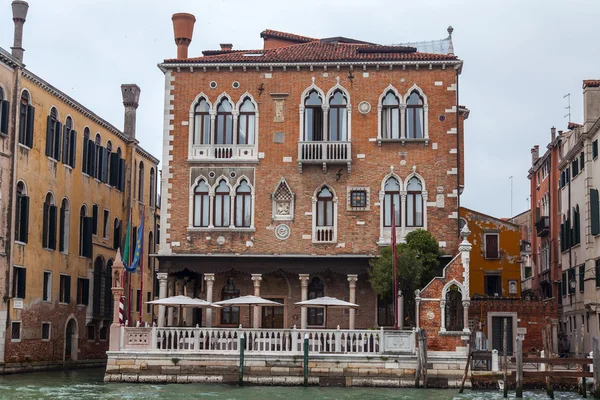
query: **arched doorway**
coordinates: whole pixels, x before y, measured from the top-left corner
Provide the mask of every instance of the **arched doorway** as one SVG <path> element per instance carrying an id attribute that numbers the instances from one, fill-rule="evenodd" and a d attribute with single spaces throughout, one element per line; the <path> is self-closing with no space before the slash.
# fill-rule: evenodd
<path id="1" fill-rule="evenodd" d="M 74 317 L 70 317 L 67 322 L 65 327 L 64 346 L 64 354 L 63 361 L 73 361 L 77 360 L 78 346 L 78 325 L 76 320 Z"/>

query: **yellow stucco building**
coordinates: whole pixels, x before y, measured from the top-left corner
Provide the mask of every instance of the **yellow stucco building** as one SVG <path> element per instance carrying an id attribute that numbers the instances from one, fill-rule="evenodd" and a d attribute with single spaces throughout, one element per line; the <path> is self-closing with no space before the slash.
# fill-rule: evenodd
<path id="1" fill-rule="evenodd" d="M 473 247 L 471 252 L 470 283 L 469 287 L 471 296 L 512 297 L 520 297 L 521 293 L 520 273 L 521 265 L 520 247 L 521 235 L 521 227 L 511 223 L 461 206 L 460 210 L 461 228 L 466 224 L 471 232 L 468 238 Z"/>

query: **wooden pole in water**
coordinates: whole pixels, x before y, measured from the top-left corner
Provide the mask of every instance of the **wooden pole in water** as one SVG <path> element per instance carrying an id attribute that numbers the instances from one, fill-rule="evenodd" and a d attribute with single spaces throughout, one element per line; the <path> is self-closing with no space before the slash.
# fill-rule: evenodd
<path id="1" fill-rule="evenodd" d="M 421 366 L 422 362 L 421 357 L 421 348 L 422 344 L 420 338 L 420 333 L 421 329 L 417 329 L 417 341 L 418 345 L 417 352 L 417 363 L 415 371 L 415 388 L 419 388 L 420 384 L 421 372 Z"/>
<path id="2" fill-rule="evenodd" d="M 550 354 L 549 349 L 547 338 L 547 331 L 546 327 L 542 327 L 542 338 L 545 358 L 550 358 Z M 553 389 L 550 375 L 547 375 L 546 378 L 547 394 L 552 400 L 554 397 Z M 551 371 L 551 364 L 547 363 L 545 365 L 545 369 L 547 372 Z"/>
<path id="3" fill-rule="evenodd" d="M 594 398 L 600 399 L 600 341 L 598 337 L 594 337 L 593 340 L 593 390 Z"/>
<path id="4" fill-rule="evenodd" d="M 508 397 L 507 366 L 507 360 L 508 362 L 507 355 L 507 318 L 504 318 L 503 333 L 503 397 L 506 398 Z"/>
<path id="5" fill-rule="evenodd" d="M 474 340 L 474 332 L 472 332 L 470 338 L 470 339 L 467 345 L 467 359 L 462 379 L 461 386 L 458 394 L 462 394 L 464 390 L 464 387 L 468 372 L 469 366 L 470 366 L 473 348 Z"/>
<path id="6" fill-rule="evenodd" d="M 584 344 L 585 332 L 585 328 L 583 324 L 581 326 L 581 349 L 582 357 L 586 359 L 586 354 Z M 586 380 L 585 376 L 582 376 L 581 381 L 581 393 L 583 397 L 583 398 L 587 398 L 587 391 Z M 580 371 L 584 372 L 587 370 L 586 366 L 587 365 L 582 363 L 579 367 L 578 367 Z"/>
<path id="7" fill-rule="evenodd" d="M 422 360 L 421 366 L 422 370 L 423 382 L 423 386 L 426 390 L 428 387 L 428 379 L 427 374 L 428 370 L 427 359 L 427 338 L 426 331 L 422 329 L 420 332 L 421 332 L 421 343 L 422 352 L 421 356 Z"/>
<path id="8" fill-rule="evenodd" d="M 523 359 L 522 342 L 522 338 L 519 336 L 517 336 L 516 341 L 516 398 L 523 398 Z"/>

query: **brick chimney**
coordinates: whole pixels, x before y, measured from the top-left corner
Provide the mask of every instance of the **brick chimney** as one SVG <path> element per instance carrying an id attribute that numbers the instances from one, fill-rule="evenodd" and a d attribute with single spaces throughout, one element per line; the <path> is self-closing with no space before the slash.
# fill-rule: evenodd
<path id="1" fill-rule="evenodd" d="M 532 161 L 532 165 L 534 165 L 537 160 L 538 158 L 539 160 L 539 145 L 535 145 L 531 150 Z"/>
<path id="2" fill-rule="evenodd" d="M 21 62 L 23 61 L 23 56 L 24 50 L 22 46 L 23 36 L 23 29 L 27 14 L 29 6 L 27 2 L 19 0 L 14 0 L 12 3 L 13 18 L 14 24 L 14 43 L 11 48 L 13 56 Z"/>
<path id="3" fill-rule="evenodd" d="M 231 51 L 233 47 L 234 46 L 230 43 L 221 43 L 220 46 L 221 50 L 224 51 Z"/>
<path id="4" fill-rule="evenodd" d="M 554 141 L 556 138 L 556 128 L 553 126 L 551 129 L 551 142 L 555 142 Z"/>
<path id="5" fill-rule="evenodd" d="M 584 130 L 589 131 L 593 125 L 600 117 L 600 80 L 583 80 L 583 85 Z"/>
<path id="6" fill-rule="evenodd" d="M 138 107 L 141 89 L 135 84 L 122 84 L 121 88 L 125 113 L 124 116 L 124 127 L 123 132 L 127 138 L 134 140 L 136 136 L 136 111 Z"/>
<path id="7" fill-rule="evenodd" d="M 192 40 L 194 24 L 195 24 L 196 20 L 194 15 L 186 13 L 178 13 L 172 15 L 175 42 L 177 45 L 177 59 L 184 59 L 188 58 L 188 48 Z"/>

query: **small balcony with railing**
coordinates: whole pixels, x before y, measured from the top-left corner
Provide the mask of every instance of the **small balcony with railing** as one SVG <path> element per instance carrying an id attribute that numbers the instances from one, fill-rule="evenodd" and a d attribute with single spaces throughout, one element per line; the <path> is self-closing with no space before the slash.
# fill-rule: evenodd
<path id="1" fill-rule="evenodd" d="M 223 162 L 227 163 L 232 162 L 258 162 L 258 157 L 257 146 L 254 144 L 207 144 L 193 144 L 190 156 L 190 161 L 195 162 L 209 161 L 212 162 Z"/>
<path id="2" fill-rule="evenodd" d="M 536 228 L 537 236 L 539 237 L 543 237 L 548 235 L 550 231 L 550 226 L 549 217 L 547 216 L 541 216 L 536 223 Z"/>
<path id="3" fill-rule="evenodd" d="M 302 172 L 302 168 L 303 164 L 318 164 L 323 166 L 323 170 L 327 171 L 327 165 L 334 165 L 346 164 L 349 174 L 351 170 L 351 141 L 302 141 L 298 143 L 298 160 L 299 172 Z"/>

